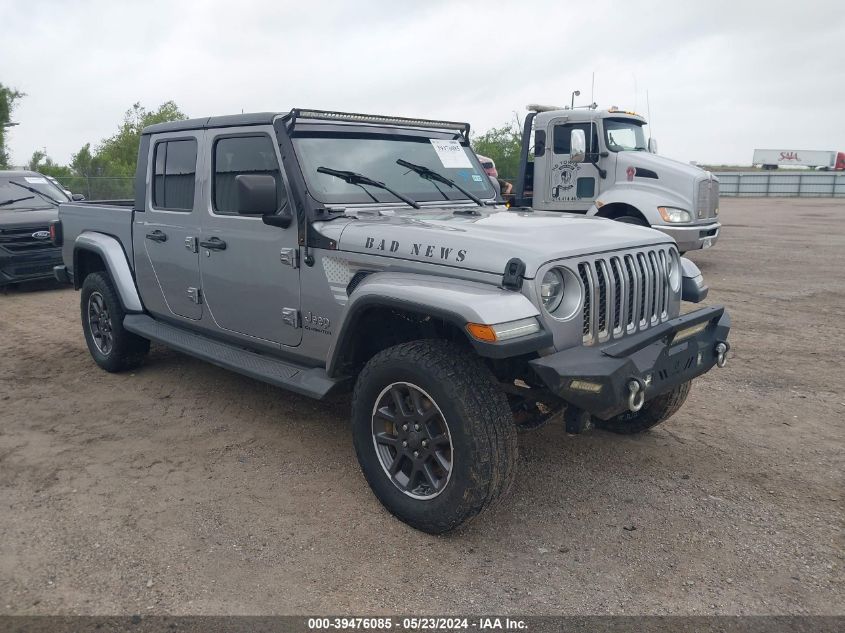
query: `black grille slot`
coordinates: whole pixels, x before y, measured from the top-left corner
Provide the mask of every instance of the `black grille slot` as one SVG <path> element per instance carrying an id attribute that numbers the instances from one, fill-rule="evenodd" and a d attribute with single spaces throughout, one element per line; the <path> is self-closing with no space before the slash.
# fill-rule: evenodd
<path id="1" fill-rule="evenodd" d="M 596 270 L 598 281 L 598 329 L 600 334 L 606 333 L 607 329 L 607 294 L 608 290 L 604 262 L 600 260 L 596 262 Z"/>
<path id="2" fill-rule="evenodd" d="M 648 308 L 647 303 L 647 296 L 648 274 L 647 268 L 644 255 L 641 253 L 636 256 L 638 268 L 638 276 L 640 280 L 640 304 L 638 314 L 638 318 L 639 322 L 647 322 L 647 312 Z"/>
<path id="3" fill-rule="evenodd" d="M 622 277 L 623 273 L 621 264 L 619 258 L 612 258 L 610 265 L 611 274 L 613 278 L 614 285 L 613 302 L 613 330 L 617 331 L 621 328 L 622 310 Z"/>
<path id="4" fill-rule="evenodd" d="M 578 267 L 578 271 L 584 287 L 583 327 L 583 335 L 586 337 L 590 335 L 592 326 L 591 319 L 592 285 L 589 271 L 586 264 L 581 263 Z"/>
<path id="5" fill-rule="evenodd" d="M 635 292 L 637 276 L 635 270 L 633 259 L 630 255 L 626 255 L 624 259 L 626 272 L 628 281 L 628 310 L 626 326 L 632 326 L 636 324 L 635 303 Z"/>

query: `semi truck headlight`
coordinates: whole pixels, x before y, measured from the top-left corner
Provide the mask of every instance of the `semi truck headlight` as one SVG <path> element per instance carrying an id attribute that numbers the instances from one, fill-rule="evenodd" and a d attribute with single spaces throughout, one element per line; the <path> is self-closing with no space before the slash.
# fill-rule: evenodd
<path id="1" fill-rule="evenodd" d="M 682 223 L 691 221 L 691 214 L 687 211 L 682 209 L 671 207 L 662 207 L 663 206 L 657 208 L 664 221 L 671 223 Z"/>
<path id="2" fill-rule="evenodd" d="M 549 313 L 554 312 L 560 305 L 563 299 L 564 289 L 564 281 L 562 275 L 558 270 L 553 268 L 546 272 L 542 280 L 540 290 L 540 294 L 543 306 Z"/>

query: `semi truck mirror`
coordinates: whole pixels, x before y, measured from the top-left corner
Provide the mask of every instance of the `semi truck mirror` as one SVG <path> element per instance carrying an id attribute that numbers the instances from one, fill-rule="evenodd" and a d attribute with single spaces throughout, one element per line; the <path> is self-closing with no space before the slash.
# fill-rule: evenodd
<path id="1" fill-rule="evenodd" d="M 657 142 L 655 138 L 649 138 L 648 143 L 648 149 L 649 153 L 656 154 L 658 153 L 658 146 Z"/>
<path id="2" fill-rule="evenodd" d="M 580 129 L 574 129 L 571 131 L 570 142 L 570 159 L 574 162 L 583 162 L 585 157 L 586 149 L 586 140 L 584 131 Z"/>
<path id="3" fill-rule="evenodd" d="M 246 215 L 264 215 L 275 214 L 278 209 L 276 181 L 273 176 L 252 174 L 248 175 L 240 174 L 235 177 L 238 213 Z"/>

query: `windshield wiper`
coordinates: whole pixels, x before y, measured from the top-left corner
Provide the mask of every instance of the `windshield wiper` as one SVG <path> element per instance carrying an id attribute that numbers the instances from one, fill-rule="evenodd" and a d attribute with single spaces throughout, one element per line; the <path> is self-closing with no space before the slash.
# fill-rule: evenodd
<path id="1" fill-rule="evenodd" d="M 59 201 L 36 189 L 15 181 L 10 180 L 9 183 L 41 196 L 41 197 L 58 206 L 60 203 Z"/>
<path id="2" fill-rule="evenodd" d="M 411 163 L 402 159 L 397 159 L 396 163 L 413 171 L 422 177 L 423 179 L 440 182 L 456 189 L 478 205 L 484 208 L 485 204 L 482 200 L 452 180 L 433 170 L 424 166 Z"/>
<path id="3" fill-rule="evenodd" d="M 20 198 L 7 200 L 3 202 L 0 202 L 0 206 L 5 206 L 10 205 L 14 203 L 27 200 L 34 199 L 34 196 L 27 196 Z"/>
<path id="4" fill-rule="evenodd" d="M 321 166 L 315 170 L 320 173 L 324 173 L 336 177 L 354 185 L 366 185 L 382 189 L 390 193 L 400 200 L 416 209 L 421 209 L 420 205 L 412 199 L 394 190 L 384 183 L 370 178 L 366 176 L 352 171 L 337 170 Z"/>

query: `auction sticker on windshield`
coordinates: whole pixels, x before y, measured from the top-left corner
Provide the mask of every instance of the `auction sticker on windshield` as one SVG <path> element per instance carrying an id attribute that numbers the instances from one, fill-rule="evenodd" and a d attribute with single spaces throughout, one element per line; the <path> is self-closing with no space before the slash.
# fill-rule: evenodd
<path id="1" fill-rule="evenodd" d="M 30 184 L 47 184 L 47 180 L 43 177 L 25 177 L 26 182 Z"/>
<path id="2" fill-rule="evenodd" d="M 437 154 L 442 164 L 446 168 L 472 168 L 472 165 L 462 145 L 456 140 L 451 140 L 429 139 Z"/>

